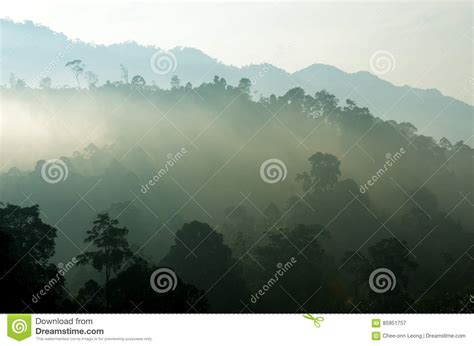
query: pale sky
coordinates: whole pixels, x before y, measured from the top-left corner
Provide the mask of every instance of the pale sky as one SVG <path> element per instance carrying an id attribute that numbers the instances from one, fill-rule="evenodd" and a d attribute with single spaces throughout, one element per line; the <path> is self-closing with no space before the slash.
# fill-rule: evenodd
<path id="1" fill-rule="evenodd" d="M 142 44 L 149 44 L 168 49 L 178 46 L 194 47 L 225 63 L 240 66 L 252 63 L 268 62 L 292 72 L 315 63 L 330 64 L 348 72 L 370 71 L 369 59 L 376 51 L 388 51 L 394 56 L 394 68 L 380 77 L 398 85 L 408 85 L 421 88 L 438 88 L 442 93 L 472 104 L 473 72 L 472 66 L 473 45 L 473 6 L 471 2 L 460 3 L 444 1 L 414 3 L 405 1 L 389 2 L 372 1 L 328 2 L 231 2 L 176 2 L 113 0 L 93 1 L 14 0 L 0 2 L 0 14 L 2 18 L 8 17 L 15 21 L 31 20 L 74 38 L 102 44 L 107 44 L 132 40 Z"/>

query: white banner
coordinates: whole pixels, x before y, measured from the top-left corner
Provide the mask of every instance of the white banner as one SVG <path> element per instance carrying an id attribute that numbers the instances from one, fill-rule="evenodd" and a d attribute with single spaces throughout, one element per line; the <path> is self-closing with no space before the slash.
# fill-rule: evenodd
<path id="1" fill-rule="evenodd" d="M 330 344 L 349 345 L 373 345 L 382 344 L 391 345 L 474 345 L 474 319 L 472 314 L 235 314 L 52 314 L 2 314 L 0 324 L 7 327 L 0 339 L 0 345 L 18 345 L 19 340 L 25 345 L 115 345 L 131 344 L 142 345 L 180 345 L 191 344 L 214 345 L 300 345 L 326 345 Z"/>

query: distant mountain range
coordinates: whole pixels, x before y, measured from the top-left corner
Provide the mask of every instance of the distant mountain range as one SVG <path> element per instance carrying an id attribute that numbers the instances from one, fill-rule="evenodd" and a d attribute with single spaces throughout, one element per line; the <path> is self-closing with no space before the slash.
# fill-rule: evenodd
<path id="1" fill-rule="evenodd" d="M 64 66 L 69 60 L 80 59 L 85 65 L 85 71 L 92 71 L 99 76 L 99 84 L 103 84 L 108 80 L 113 82 L 121 79 L 120 65 L 125 66 L 128 71 L 130 80 L 134 75 L 142 75 L 148 84 L 154 84 L 163 88 L 169 88 L 172 74 L 178 75 L 183 84 L 190 82 L 194 85 L 212 81 L 214 75 L 224 77 L 229 84 L 236 85 L 242 77 L 249 78 L 253 83 L 254 96 L 275 94 L 280 96 L 293 87 L 301 87 L 309 94 L 324 89 L 335 95 L 342 101 L 348 98 L 360 105 L 368 107 L 373 114 L 386 120 L 390 119 L 400 122 L 410 122 L 418 128 L 418 133 L 431 136 L 438 140 L 444 136 L 453 142 L 463 140 L 472 145 L 473 119 L 473 106 L 448 96 L 444 96 L 436 89 L 420 89 L 407 86 L 396 86 L 368 72 L 347 73 L 329 65 L 314 64 L 293 74 L 270 64 L 251 65 L 240 68 L 225 64 L 196 49 L 177 47 L 170 51 L 176 60 L 171 60 L 171 70 L 165 74 L 158 74 L 153 71 L 152 65 L 156 67 L 159 60 L 151 58 L 161 48 L 150 46 L 143 46 L 133 42 L 128 42 L 110 45 L 97 45 L 71 39 L 44 26 L 37 25 L 31 22 L 15 23 L 7 19 L 0 19 L 1 47 L 1 68 L 0 83 L 7 84 L 12 73 L 26 81 L 28 85 L 36 87 L 40 79 L 46 76 L 52 78 L 53 86 L 76 85 L 74 75 Z"/>

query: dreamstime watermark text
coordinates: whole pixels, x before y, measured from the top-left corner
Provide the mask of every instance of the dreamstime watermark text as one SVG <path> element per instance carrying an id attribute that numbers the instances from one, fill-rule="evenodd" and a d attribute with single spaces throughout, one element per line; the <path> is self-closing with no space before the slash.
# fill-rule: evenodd
<path id="1" fill-rule="evenodd" d="M 368 191 L 370 186 L 371 188 L 375 183 L 384 176 L 387 171 L 402 157 L 402 155 L 406 153 L 405 149 L 402 146 L 397 153 L 393 154 L 387 153 L 385 156 L 387 160 L 384 164 L 382 168 L 378 169 L 374 175 L 364 184 L 360 186 L 360 192 L 363 194 Z"/>
<path id="2" fill-rule="evenodd" d="M 156 174 L 152 176 L 152 178 L 145 184 L 141 186 L 141 193 L 145 194 L 163 177 L 168 174 L 169 170 L 186 154 L 188 153 L 184 146 L 181 150 L 174 154 L 170 153 L 167 154 L 167 160 L 164 166 L 158 170 Z"/>
<path id="3" fill-rule="evenodd" d="M 61 280 L 60 279 L 66 275 L 66 273 L 70 271 L 78 262 L 78 261 L 74 256 L 70 261 L 65 264 L 61 263 L 57 265 L 58 270 L 55 277 L 51 278 L 37 293 L 33 294 L 32 298 L 32 302 L 36 304 L 41 300 L 41 298 L 48 294 L 48 292 L 52 290 Z"/>
<path id="4" fill-rule="evenodd" d="M 298 261 L 292 256 L 289 261 L 284 264 L 278 262 L 276 266 L 278 268 L 273 275 L 256 293 L 251 295 L 250 301 L 254 304 L 262 297 L 278 282 L 279 278 L 284 276 L 293 266 Z"/>
<path id="5" fill-rule="evenodd" d="M 51 73 L 56 67 L 62 61 L 78 42 L 79 41 L 72 41 L 74 42 L 70 42 L 54 56 L 54 58 L 50 60 L 47 66 L 34 78 L 34 82 L 39 83 L 44 78 L 48 77 Z"/>

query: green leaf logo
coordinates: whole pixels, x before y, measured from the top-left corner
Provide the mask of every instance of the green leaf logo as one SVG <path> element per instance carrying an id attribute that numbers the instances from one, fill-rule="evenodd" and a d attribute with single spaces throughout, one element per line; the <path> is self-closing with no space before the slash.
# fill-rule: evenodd
<path id="1" fill-rule="evenodd" d="M 9 314 L 7 317 L 7 335 L 12 338 L 18 341 L 21 341 L 31 336 L 31 314 Z"/>

